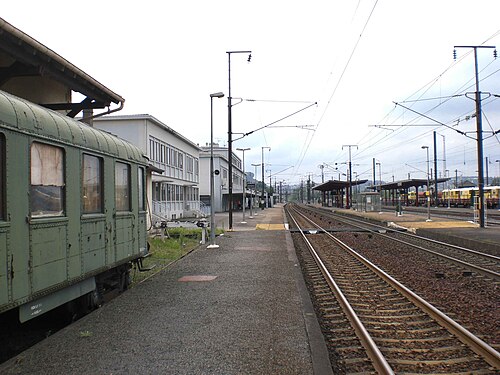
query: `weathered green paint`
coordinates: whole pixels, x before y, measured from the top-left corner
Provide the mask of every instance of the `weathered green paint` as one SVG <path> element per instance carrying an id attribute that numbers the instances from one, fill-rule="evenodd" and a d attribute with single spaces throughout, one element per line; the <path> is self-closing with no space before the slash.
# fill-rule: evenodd
<path id="1" fill-rule="evenodd" d="M 2 262 L 0 265 L 0 305 L 8 303 L 9 297 L 9 293 L 7 282 L 8 282 L 9 264 L 9 259 L 7 255 L 7 232 L 3 230 L 7 228 L 0 228 L 0 261 Z"/>
<path id="2" fill-rule="evenodd" d="M 50 305 L 67 302 L 69 297 L 76 298 L 88 288 L 71 288 L 71 285 L 79 285 L 84 280 L 93 280 L 98 273 L 117 266 L 145 253 L 146 245 L 146 214 L 138 212 L 137 168 L 146 166 L 147 160 L 139 149 L 120 139 L 62 115 L 0 91 L 0 134 L 5 137 L 6 159 L 6 213 L 4 221 L 0 221 L 0 312 L 46 297 Z M 34 141 L 48 144 L 62 148 L 64 153 L 65 193 L 65 211 L 62 217 L 31 218 L 29 204 L 30 168 L 30 146 Z M 101 214 L 81 215 L 81 169 L 84 152 L 103 159 L 103 198 L 104 210 Z M 131 212 L 123 213 L 115 211 L 114 170 L 117 161 L 131 165 L 131 193 L 132 205 Z M 29 308 L 26 313 L 32 314 L 32 303 Z M 51 297 L 55 291 L 59 291 L 56 297 Z"/>
<path id="3" fill-rule="evenodd" d="M 19 313 L 20 321 L 25 322 L 57 307 L 64 303 L 68 302 L 94 290 L 96 286 L 94 278 L 89 278 L 89 279 L 82 281 L 43 297 L 20 306 Z"/>

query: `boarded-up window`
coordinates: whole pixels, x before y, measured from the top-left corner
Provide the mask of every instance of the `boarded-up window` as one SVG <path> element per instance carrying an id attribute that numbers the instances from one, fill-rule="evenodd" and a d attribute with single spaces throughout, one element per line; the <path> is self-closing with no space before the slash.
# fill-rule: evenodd
<path id="1" fill-rule="evenodd" d="M 130 211 L 130 168 L 128 164 L 117 162 L 115 165 L 115 197 L 116 211 Z"/>
<path id="2" fill-rule="evenodd" d="M 39 216 L 62 215 L 64 210 L 64 176 L 63 149 L 49 145 L 34 142 L 31 146 L 31 174 L 30 203 L 32 216 Z"/>
<path id="3" fill-rule="evenodd" d="M 82 177 L 82 209 L 84 214 L 95 213 L 102 213 L 102 159 L 91 155 L 83 154 Z"/>

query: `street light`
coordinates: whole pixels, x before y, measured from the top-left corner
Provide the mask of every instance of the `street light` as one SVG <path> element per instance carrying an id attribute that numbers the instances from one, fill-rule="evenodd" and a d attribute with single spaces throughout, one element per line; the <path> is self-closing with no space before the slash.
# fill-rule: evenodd
<path id="1" fill-rule="evenodd" d="M 246 196 L 246 182 L 245 163 L 245 151 L 247 151 L 251 149 L 249 148 L 237 148 L 238 151 L 242 151 L 243 153 L 242 164 L 243 162 L 243 174 L 244 178 L 243 185 L 243 211 L 243 218 L 241 223 L 246 225 L 245 216 Z"/>
<path id="2" fill-rule="evenodd" d="M 210 245 L 206 248 L 218 248 L 219 246 L 215 244 L 215 230 L 216 232 L 215 223 L 214 200 L 214 172 L 213 149 L 213 98 L 220 98 L 224 97 L 224 93 L 220 92 L 210 94 L 211 106 L 211 127 L 210 150 L 210 209 L 211 213 L 210 226 Z"/>
<path id="3" fill-rule="evenodd" d="M 427 184 L 426 188 L 427 192 L 427 220 L 425 221 L 431 221 L 430 214 L 430 204 L 429 185 L 430 181 L 429 180 L 429 147 L 427 146 L 421 146 L 422 149 L 426 149 L 427 159 Z M 418 200 L 418 197 L 415 198 Z"/>
<path id="4" fill-rule="evenodd" d="M 262 164 L 261 162 L 262 170 L 262 187 L 261 202 L 263 202 L 263 201 L 265 197 L 264 193 L 265 187 L 264 168 L 264 149 L 269 149 L 270 152 L 271 148 L 266 146 L 263 146 L 261 147 L 262 151 L 262 160 L 261 158 Z M 262 209 L 264 209 L 264 204 L 262 203 Z"/>
<path id="5" fill-rule="evenodd" d="M 231 53 L 248 53 L 249 55 L 247 61 L 250 62 L 251 56 L 251 51 L 227 51 L 228 57 L 228 154 L 229 166 L 228 170 L 229 178 L 228 188 L 229 198 L 229 226 L 228 230 L 232 230 L 233 215 L 232 204 L 232 188 L 233 184 L 232 179 L 232 119 L 232 114 L 231 110 L 232 106 L 231 87 Z"/>

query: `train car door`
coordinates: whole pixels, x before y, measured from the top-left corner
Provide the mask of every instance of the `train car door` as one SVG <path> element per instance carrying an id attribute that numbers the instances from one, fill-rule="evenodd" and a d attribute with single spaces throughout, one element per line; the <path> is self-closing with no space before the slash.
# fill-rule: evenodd
<path id="1" fill-rule="evenodd" d="M 65 179 L 64 174 L 64 150 L 59 147 L 37 142 L 32 142 L 30 148 L 30 187 L 29 192 L 30 202 L 29 231 L 30 253 L 29 265 L 31 292 L 33 294 L 65 281 L 67 277 L 66 268 L 67 234 L 68 219 L 65 215 L 64 196 Z"/>

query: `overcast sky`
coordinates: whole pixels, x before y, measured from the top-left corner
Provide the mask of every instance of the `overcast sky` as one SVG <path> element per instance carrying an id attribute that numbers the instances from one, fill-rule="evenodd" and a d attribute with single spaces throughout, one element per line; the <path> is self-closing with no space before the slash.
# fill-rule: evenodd
<path id="1" fill-rule="evenodd" d="M 2 3 L 1 17 L 56 52 L 127 100 L 121 114 L 151 114 L 197 144 L 204 145 L 210 140 L 210 93 L 221 91 L 228 95 L 228 51 L 252 50 L 252 59 L 248 64 L 246 54 L 231 54 L 231 88 L 233 98 L 243 98 L 242 103 L 232 106 L 234 133 L 247 133 L 289 116 L 285 119 L 234 142 L 233 148 L 252 148 L 245 153 L 246 169 L 253 171 L 252 163 L 260 163 L 263 145 L 272 149 L 263 153 L 267 169 L 277 178 L 294 184 L 310 174 L 316 182 L 321 182 L 320 164 L 324 164 L 325 180 L 340 177 L 332 168 L 338 166 L 344 173 L 349 156 L 347 145 L 351 145 L 353 169 L 361 179 L 372 179 L 372 158 L 381 164 L 382 181 L 425 177 L 427 151 L 420 146 L 429 145 L 432 160 L 433 130 L 438 132 L 438 172 L 443 176 L 443 144 L 446 150 L 446 166 L 451 176 L 474 175 L 477 170 L 476 122 L 474 118 L 466 120 L 474 111 L 475 102 L 463 94 L 474 92 L 474 59 L 470 49 L 457 49 L 457 61 L 452 60 L 454 45 L 496 45 L 500 48 L 500 0 L 343 0 L 188 1 L 30 1 L 17 0 Z M 489 176 L 499 176 L 500 134 L 492 137 L 491 131 L 500 130 L 500 99 L 483 95 L 484 156 L 490 159 Z M 493 59 L 493 49 L 478 49 L 481 92 L 500 95 L 500 59 Z M 214 139 L 222 145 L 227 144 L 227 98 L 214 99 Z"/>

